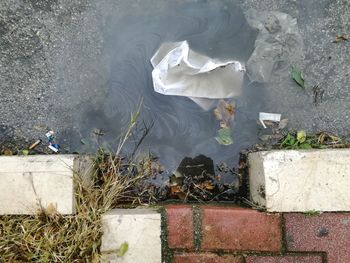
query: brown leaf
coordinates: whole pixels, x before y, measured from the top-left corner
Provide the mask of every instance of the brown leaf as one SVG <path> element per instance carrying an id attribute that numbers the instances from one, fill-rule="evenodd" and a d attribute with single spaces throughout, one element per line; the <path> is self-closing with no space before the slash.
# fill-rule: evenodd
<path id="1" fill-rule="evenodd" d="M 207 181 L 202 184 L 202 188 L 204 188 L 208 190 L 213 190 L 215 187 L 215 185 L 208 181 Z"/>
<path id="2" fill-rule="evenodd" d="M 55 205 L 51 203 L 49 203 L 49 204 L 45 210 L 45 212 L 49 215 L 53 215 L 57 214 L 57 209 Z"/>
<path id="3" fill-rule="evenodd" d="M 338 43 L 342 41 L 346 41 L 350 38 L 348 36 L 344 35 L 337 35 L 335 41 L 334 39 L 333 43 Z"/>
<path id="4" fill-rule="evenodd" d="M 11 149 L 7 148 L 5 150 L 4 148 L 3 154 L 7 156 L 9 156 L 13 155 L 13 153 Z"/>
<path id="5" fill-rule="evenodd" d="M 177 185 L 175 186 L 171 186 L 170 191 L 171 189 L 171 193 L 172 195 L 182 192 L 181 189 L 181 187 Z"/>
<path id="6" fill-rule="evenodd" d="M 233 103 L 229 103 L 224 100 L 220 100 L 216 109 L 214 109 L 214 113 L 217 119 L 225 122 L 228 123 L 232 121 L 233 121 L 235 114 L 235 106 Z"/>

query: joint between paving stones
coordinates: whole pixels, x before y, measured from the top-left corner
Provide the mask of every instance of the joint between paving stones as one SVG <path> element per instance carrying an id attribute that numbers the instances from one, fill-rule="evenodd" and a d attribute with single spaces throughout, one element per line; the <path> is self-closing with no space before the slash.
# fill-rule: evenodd
<path id="1" fill-rule="evenodd" d="M 283 254 L 286 253 L 287 249 L 286 231 L 285 223 L 285 219 L 283 214 L 280 214 L 280 224 L 282 239 L 281 237 L 282 246 L 281 251 Z"/>
<path id="2" fill-rule="evenodd" d="M 168 238 L 167 219 L 166 210 L 164 206 L 158 209 L 161 215 L 161 254 L 162 262 L 167 263 L 171 263 L 173 258 L 173 252 L 169 247 L 168 242 Z"/>
<path id="3" fill-rule="evenodd" d="M 196 206 L 192 206 L 193 220 L 193 232 L 195 251 L 197 252 L 201 251 L 202 235 L 202 212 L 200 207 Z"/>

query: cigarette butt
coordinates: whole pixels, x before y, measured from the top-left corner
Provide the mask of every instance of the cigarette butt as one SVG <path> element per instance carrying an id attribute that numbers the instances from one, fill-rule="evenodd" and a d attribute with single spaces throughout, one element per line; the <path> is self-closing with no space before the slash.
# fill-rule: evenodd
<path id="1" fill-rule="evenodd" d="M 31 150 L 38 146 L 41 142 L 43 140 L 40 139 L 38 140 L 31 145 L 30 144 L 29 150 Z"/>

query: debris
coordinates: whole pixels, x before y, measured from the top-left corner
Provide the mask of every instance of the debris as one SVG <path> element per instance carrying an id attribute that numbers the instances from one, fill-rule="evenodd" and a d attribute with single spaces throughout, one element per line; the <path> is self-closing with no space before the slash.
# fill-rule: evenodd
<path id="1" fill-rule="evenodd" d="M 272 137 L 272 135 L 266 134 L 262 135 L 258 138 L 262 141 L 267 141 L 271 139 Z"/>
<path id="2" fill-rule="evenodd" d="M 118 252 L 118 256 L 120 257 L 123 257 L 126 253 L 128 250 L 128 244 L 129 243 L 125 242 L 124 243 L 123 242 L 119 248 Z"/>
<path id="3" fill-rule="evenodd" d="M 48 139 L 52 138 L 52 137 L 54 134 L 54 132 L 52 131 L 50 131 L 45 134 L 45 135 Z"/>
<path id="4" fill-rule="evenodd" d="M 227 127 L 223 128 L 219 129 L 217 135 L 215 138 L 218 143 L 227 146 L 233 144 L 232 133 L 231 129 Z"/>
<path id="5" fill-rule="evenodd" d="M 259 115 L 259 120 L 263 127 L 266 128 L 267 128 L 264 122 L 265 121 L 280 122 L 281 120 L 281 114 L 271 113 L 260 112 Z"/>
<path id="6" fill-rule="evenodd" d="M 103 136 L 105 133 L 100 129 L 95 129 L 94 128 L 93 133 L 98 136 Z"/>
<path id="7" fill-rule="evenodd" d="M 47 147 L 49 148 L 56 153 L 57 153 L 59 149 L 59 145 L 57 144 L 51 144 Z"/>
<path id="8" fill-rule="evenodd" d="M 305 81 L 303 77 L 300 69 L 296 67 L 292 67 L 292 71 L 291 76 L 292 74 L 292 79 L 301 87 L 304 89 L 305 89 Z"/>
<path id="9" fill-rule="evenodd" d="M 60 147 L 57 143 L 53 143 L 54 139 L 53 134 L 54 136 L 54 131 L 50 131 L 45 134 L 45 135 L 48 139 L 48 144 L 49 142 L 48 148 L 52 150 L 53 152 L 57 153 L 59 151 Z"/>
<path id="10" fill-rule="evenodd" d="M 321 102 L 322 104 L 324 93 L 325 91 L 318 86 L 320 85 L 316 85 L 312 88 L 313 94 L 313 101 L 315 106 L 318 106 Z"/>
<path id="11" fill-rule="evenodd" d="M 287 126 L 288 122 L 288 119 L 282 119 L 279 124 L 279 127 L 278 128 L 282 130 L 283 129 Z"/>
<path id="12" fill-rule="evenodd" d="M 306 140 L 306 132 L 303 130 L 301 130 L 297 132 L 297 141 L 300 143 L 304 143 Z"/>
<path id="13" fill-rule="evenodd" d="M 221 99 L 218 104 L 218 106 L 214 109 L 214 113 L 217 119 L 224 122 L 228 123 L 234 120 L 235 114 L 236 109 L 234 104 L 232 103 L 226 102 L 225 100 Z"/>
<path id="14" fill-rule="evenodd" d="M 23 151 L 22 149 L 22 154 L 25 155 L 29 155 L 29 150 L 24 149 Z"/>
<path id="15" fill-rule="evenodd" d="M 348 41 L 349 39 L 349 37 L 345 35 L 337 35 L 334 41 L 332 42 L 334 43 L 338 43 L 344 41 Z"/>
<path id="16" fill-rule="evenodd" d="M 259 32 L 255 44 L 255 48 L 247 63 L 247 73 L 251 81 L 255 81 L 263 83 L 269 82 L 274 75 L 285 70 L 280 65 L 290 65 L 291 61 L 297 61 L 303 54 L 303 41 L 298 28 L 297 19 L 285 13 L 273 11 L 269 12 L 251 9 L 246 12 L 246 16 L 248 24 Z"/>
<path id="17" fill-rule="evenodd" d="M 38 140 L 29 146 L 29 150 L 32 150 L 38 146 L 42 141 L 40 138 L 39 140 Z"/>
<path id="18" fill-rule="evenodd" d="M 226 61 L 222 61 L 208 57 L 204 55 L 191 50 L 187 41 L 173 42 L 163 43 L 151 59 L 151 63 L 153 67 L 152 75 L 154 90 L 159 93 L 166 95 L 184 96 L 190 98 L 204 110 L 209 110 L 213 105 L 212 99 L 219 99 L 230 98 L 241 94 L 243 78 L 245 73 L 245 68 L 240 62 L 232 60 Z"/>
<path id="19" fill-rule="evenodd" d="M 7 156 L 9 156 L 13 155 L 13 151 L 11 149 L 7 148 L 5 150 L 4 148 L 3 154 Z"/>

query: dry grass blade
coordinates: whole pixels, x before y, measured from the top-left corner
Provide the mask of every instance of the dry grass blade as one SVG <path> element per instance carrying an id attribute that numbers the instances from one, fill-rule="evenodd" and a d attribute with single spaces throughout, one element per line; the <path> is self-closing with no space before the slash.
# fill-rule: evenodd
<path id="1" fill-rule="evenodd" d="M 132 122 L 121 142 L 116 153 L 108 154 L 101 150 L 96 156 L 94 165 L 95 171 L 91 181 L 84 180 L 79 175 L 75 175 L 76 214 L 65 216 L 58 214 L 53 206 L 46 210 L 41 210 L 36 216 L 0 216 L 0 262 L 99 262 L 102 231 L 101 217 L 103 213 L 118 206 L 125 201 L 138 205 L 144 199 L 134 188 L 144 180 L 146 174 L 131 160 L 127 160 L 120 157 L 121 149 L 129 137 L 136 122 L 137 114 L 132 116 Z"/>

